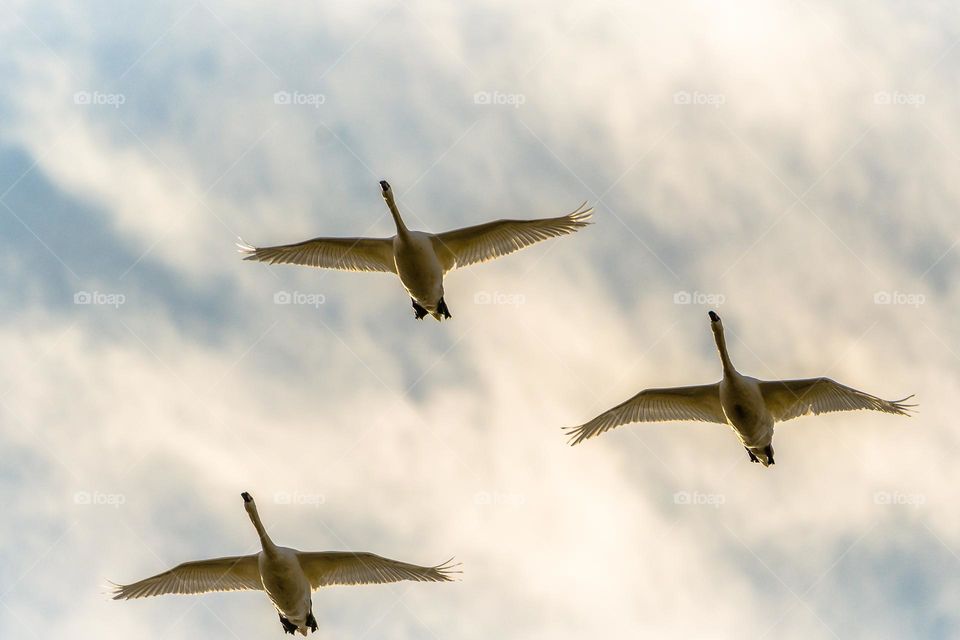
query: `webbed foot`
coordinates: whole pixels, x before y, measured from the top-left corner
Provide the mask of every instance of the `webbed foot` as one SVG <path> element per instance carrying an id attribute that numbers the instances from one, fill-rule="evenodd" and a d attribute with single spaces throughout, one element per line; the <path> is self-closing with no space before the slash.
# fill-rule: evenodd
<path id="1" fill-rule="evenodd" d="M 428 314 L 427 310 L 420 305 L 414 300 L 411 297 L 412 305 L 415 311 L 415 317 L 417 320 L 421 320 Z"/>
<path id="2" fill-rule="evenodd" d="M 448 319 L 452 317 L 446 304 L 443 298 L 441 296 L 437 309 L 438 313 L 442 314 L 444 318 Z"/>
<path id="3" fill-rule="evenodd" d="M 281 622 L 283 626 L 285 634 L 289 634 L 294 635 L 297 630 L 297 626 L 292 623 L 282 615 L 278 614 Z"/>

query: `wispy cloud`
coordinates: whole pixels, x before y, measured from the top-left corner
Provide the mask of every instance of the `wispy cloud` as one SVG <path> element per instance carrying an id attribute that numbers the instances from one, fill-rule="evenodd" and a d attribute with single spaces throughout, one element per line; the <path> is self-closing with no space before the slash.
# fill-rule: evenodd
<path id="1" fill-rule="evenodd" d="M 132 12 L 125 4 L 97 11 L 19 3 L 0 9 L 0 34 L 13 45 L 0 70 L 8 85 L 0 101 L 0 264 L 5 272 L 0 333 L 0 448 L 4 450 L 0 636 L 104 634 L 165 638 L 260 637 L 280 631 L 266 599 L 248 593 L 115 604 L 101 592 L 105 580 L 131 581 L 191 558 L 253 551 L 255 541 L 236 494 L 253 491 L 277 540 L 301 548 L 355 548 L 429 564 L 455 554 L 465 565 L 462 583 L 321 591 L 315 598 L 322 631 L 330 635 L 441 638 L 629 636 L 736 637 L 944 637 L 956 636 L 955 586 L 960 525 L 953 503 L 955 441 L 948 409 L 959 379 L 957 203 L 956 40 L 947 3 L 907 16 L 894 2 L 840 7 L 814 2 L 754 2 L 737 8 L 691 3 L 653 9 L 631 3 L 530 7 L 435 6 L 403 1 L 342 8 L 185 3 Z M 597 205 L 596 224 L 577 235 L 448 278 L 452 323 L 415 323 L 404 291 L 387 276 L 332 273 L 242 263 L 233 241 L 284 242 L 322 234 L 391 234 L 376 181 L 390 179 L 413 226 L 436 231 L 495 218 L 560 214 L 586 198 Z M 778 429 L 776 468 L 751 466 L 730 432 L 715 425 L 633 425 L 571 450 L 560 432 L 645 387 L 715 381 L 720 376 L 705 318 L 708 306 L 720 304 L 739 368 L 760 378 L 828 375 L 886 397 L 917 393 L 921 412 L 910 420 L 851 414 L 800 420 Z"/>

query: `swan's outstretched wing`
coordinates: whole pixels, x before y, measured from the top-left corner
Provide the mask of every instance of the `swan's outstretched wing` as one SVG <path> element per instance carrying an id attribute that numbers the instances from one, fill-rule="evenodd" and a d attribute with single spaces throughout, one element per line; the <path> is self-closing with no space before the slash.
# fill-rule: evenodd
<path id="1" fill-rule="evenodd" d="M 241 242 L 237 245 L 242 253 L 246 253 L 245 260 L 252 260 L 274 264 L 292 264 L 315 267 L 351 271 L 396 272 L 391 238 L 315 238 L 303 242 L 287 245 L 257 248 Z"/>
<path id="2" fill-rule="evenodd" d="M 888 401 L 840 384 L 829 378 L 822 377 L 808 379 L 777 381 L 760 381 L 759 387 L 766 405 L 776 421 L 785 421 L 805 415 L 841 411 L 869 409 L 899 415 L 910 415 L 909 410 L 916 405 L 903 403 L 914 396 L 894 401 Z"/>
<path id="3" fill-rule="evenodd" d="M 445 271 L 469 265 L 488 261 L 514 252 L 544 240 L 572 233 L 587 225 L 592 214 L 592 208 L 586 208 L 586 202 L 574 211 L 564 216 L 552 218 L 528 220 L 501 220 L 437 234 L 432 237 L 434 247 Z"/>
<path id="4" fill-rule="evenodd" d="M 693 421 L 727 423 L 719 398 L 719 382 L 714 384 L 683 387 L 644 390 L 621 404 L 601 414 L 585 424 L 565 429 L 570 437 L 570 444 L 574 445 L 621 425 L 634 422 Z"/>
<path id="5" fill-rule="evenodd" d="M 114 585 L 113 599 L 131 599 L 168 594 L 193 594 L 217 591 L 263 590 L 256 555 L 227 557 L 183 563 L 165 572 L 129 585 Z"/>
<path id="6" fill-rule="evenodd" d="M 459 573 L 449 561 L 433 567 L 424 567 L 389 559 L 368 552 L 299 552 L 298 557 L 303 570 L 314 589 L 324 586 L 341 585 L 378 584 L 405 581 L 439 582 L 452 580 L 451 574 Z"/>

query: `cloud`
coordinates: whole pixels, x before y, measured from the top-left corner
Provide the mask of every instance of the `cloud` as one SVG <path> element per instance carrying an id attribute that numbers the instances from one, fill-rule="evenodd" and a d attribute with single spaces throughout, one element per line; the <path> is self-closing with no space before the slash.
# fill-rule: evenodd
<path id="1" fill-rule="evenodd" d="M 255 550 L 237 493 L 251 490 L 278 542 L 301 548 L 364 549 L 423 564 L 455 556 L 465 564 L 462 583 L 325 590 L 314 596 L 323 634 L 431 638 L 623 636 L 740 637 L 745 629 L 779 637 L 902 637 L 906 625 L 925 637 L 949 637 L 958 624 L 949 576 L 960 542 L 951 488 L 957 445 L 948 412 L 957 377 L 955 181 L 951 172 L 958 134 L 946 5 L 925 16 L 902 15 L 894 5 L 752 4 L 737 11 L 687 3 L 654 11 L 631 4 L 530 8 L 372 4 L 356 9 L 182 4 L 136 17 L 21 4 L 8 10 L 0 28 L 18 46 L 0 69 L 8 79 L 0 179 L 7 323 L 0 326 L 0 447 L 10 455 L 0 475 L 6 500 L 2 635 L 30 637 L 38 625 L 73 636 L 133 632 L 145 637 L 262 636 L 279 630 L 262 593 L 113 603 L 101 593 L 103 580 L 133 581 L 187 559 Z M 320 234 L 391 234 L 375 181 L 389 177 L 411 224 L 435 231 L 494 218 L 555 214 L 586 198 L 597 205 L 596 224 L 577 234 L 449 277 L 446 286 L 453 322 L 417 324 L 401 287 L 389 277 L 243 264 L 231 246 L 237 234 L 252 242 L 282 242 Z M 765 471 L 749 463 L 731 432 L 715 425 L 629 425 L 571 450 L 560 432 L 648 386 L 709 382 L 720 376 L 704 313 L 713 305 L 723 315 L 738 368 L 759 377 L 829 376 L 888 398 L 917 392 L 921 413 L 908 421 L 880 415 L 833 415 L 787 423 L 777 431 L 778 466 Z M 79 292 L 124 295 L 123 305 L 73 303 Z M 303 294 L 322 304 L 277 304 L 277 293 Z"/>

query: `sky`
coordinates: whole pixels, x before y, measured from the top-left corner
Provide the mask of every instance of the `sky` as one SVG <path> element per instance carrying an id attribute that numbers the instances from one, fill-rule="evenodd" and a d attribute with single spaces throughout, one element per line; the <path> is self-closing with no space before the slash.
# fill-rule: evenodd
<path id="1" fill-rule="evenodd" d="M 275 541 L 298 549 L 370 551 L 420 565 L 455 557 L 464 570 L 459 583 L 328 588 L 313 594 L 320 638 L 624 638 L 957 638 L 960 632 L 959 434 L 950 413 L 960 382 L 960 180 L 959 6 L 948 2 L 778 0 L 738 2 L 254 2 L 4 2 L 0 6 L 0 312 L 0 638 L 281 638 L 279 620 L 262 592 L 111 601 L 106 585 L 133 582 L 187 560 L 256 552 L 257 539 L 238 494 L 250 490 Z M 595 207 L 594 224 L 580 232 L 447 277 L 450 322 L 418 321 L 396 278 L 242 262 L 233 243 L 279 244 L 321 235 L 391 235 L 394 229 L 378 187 L 389 179 L 409 227 L 436 232 L 498 218 L 560 216 L 585 200 Z M 867 412 L 802 418 L 777 427 L 775 467 L 752 465 L 732 432 L 721 425 L 673 423 L 624 426 L 572 449 L 561 433 L 645 388 L 715 382 L 721 375 L 706 311 L 722 315 L 733 360 L 741 372 L 768 379 L 826 376 L 887 399 L 916 394 L 918 413 L 910 419 Z"/>

